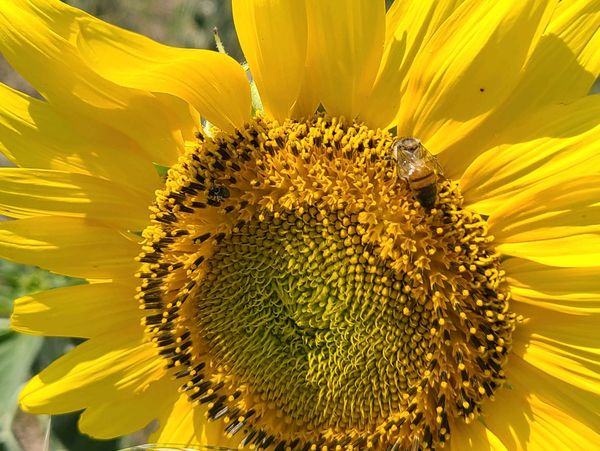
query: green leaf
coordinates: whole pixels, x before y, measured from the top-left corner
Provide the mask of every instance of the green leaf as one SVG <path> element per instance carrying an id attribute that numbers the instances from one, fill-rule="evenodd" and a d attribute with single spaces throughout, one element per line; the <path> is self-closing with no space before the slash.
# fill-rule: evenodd
<path id="1" fill-rule="evenodd" d="M 250 81 L 251 95 L 252 111 L 252 115 L 255 116 L 257 112 L 264 113 L 264 109 L 260 95 L 255 82 L 252 76 L 249 66 L 246 62 L 242 62 L 242 67 L 246 73 L 246 74 Z"/>
<path id="2" fill-rule="evenodd" d="M 24 335 L 5 330 L 0 332 L 0 445 L 8 450 L 19 450 L 17 442 L 12 432 L 13 419 L 17 411 L 17 399 L 21 387 L 29 377 L 31 365 L 36 358 L 44 338 Z"/>
<path id="3" fill-rule="evenodd" d="M 2 419 L 6 413 L 14 411 L 18 394 L 20 388 L 28 378 L 30 374 L 30 368 L 38 353 L 43 342 L 43 338 L 25 335 L 10 331 L 3 330 L 0 334 L 0 410 L 3 414 Z"/>
<path id="4" fill-rule="evenodd" d="M 154 167 L 157 173 L 160 177 L 166 177 L 169 169 L 171 169 L 169 167 L 161 165 L 155 162 L 153 162 Z"/>

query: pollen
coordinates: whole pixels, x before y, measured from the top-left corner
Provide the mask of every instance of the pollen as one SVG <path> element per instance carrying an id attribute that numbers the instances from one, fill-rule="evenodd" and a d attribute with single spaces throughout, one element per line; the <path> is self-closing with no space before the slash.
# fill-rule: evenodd
<path id="1" fill-rule="evenodd" d="M 438 448 L 448 441 L 456 422 L 469 422 L 481 414 L 481 406 L 504 382 L 504 370 L 516 321 L 509 309 L 510 294 L 484 218 L 464 207 L 458 184 L 440 177 L 425 207 L 389 152 L 395 139 L 389 133 L 340 119 L 318 116 L 307 122 L 256 120 L 234 133 L 199 134 L 179 163 L 169 170 L 164 190 L 158 191 L 149 226 L 145 230 L 137 299 L 145 312 L 145 332 L 191 402 L 212 421 L 219 422 L 224 436 L 236 438 L 241 449 L 377 449 Z"/>

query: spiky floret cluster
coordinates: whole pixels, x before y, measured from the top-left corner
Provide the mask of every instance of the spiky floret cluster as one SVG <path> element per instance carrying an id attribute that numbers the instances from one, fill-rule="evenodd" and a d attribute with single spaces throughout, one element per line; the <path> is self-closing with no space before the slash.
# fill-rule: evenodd
<path id="1" fill-rule="evenodd" d="M 468 422 L 477 417 L 483 399 L 491 397 L 504 380 L 504 367 L 516 318 L 508 310 L 509 293 L 483 218 L 463 208 L 461 195 L 456 184 L 440 179 L 438 203 L 430 210 L 422 208 L 388 156 L 392 138 L 387 132 L 317 116 L 307 123 L 287 121 L 281 125 L 260 118 L 234 134 L 198 135 L 198 141 L 169 173 L 165 188 L 158 193 L 151 224 L 145 231 L 138 299 L 146 311 L 145 329 L 193 404 L 205 404 L 208 417 L 223 424 L 224 435 L 239 437 L 241 446 L 280 449 L 338 449 L 438 447 L 449 439 L 451 425 L 461 418 Z"/>

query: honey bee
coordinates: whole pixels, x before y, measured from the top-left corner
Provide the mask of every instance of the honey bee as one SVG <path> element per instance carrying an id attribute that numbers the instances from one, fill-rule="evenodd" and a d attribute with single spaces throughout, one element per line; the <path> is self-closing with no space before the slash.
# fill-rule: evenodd
<path id="1" fill-rule="evenodd" d="M 415 197 L 424 208 L 431 209 L 436 204 L 438 191 L 437 186 L 438 179 L 443 178 L 443 171 L 437 160 L 422 144 L 419 140 L 413 137 L 406 137 L 395 140 L 391 146 L 391 150 L 392 156 L 396 162 L 399 176 L 404 179 Z"/>
<path id="2" fill-rule="evenodd" d="M 207 203 L 212 206 L 219 206 L 224 200 L 230 196 L 230 192 L 225 186 L 213 184 L 208 190 Z"/>

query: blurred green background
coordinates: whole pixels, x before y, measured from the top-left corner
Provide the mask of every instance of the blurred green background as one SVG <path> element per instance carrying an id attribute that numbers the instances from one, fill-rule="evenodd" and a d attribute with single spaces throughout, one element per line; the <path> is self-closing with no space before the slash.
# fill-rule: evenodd
<path id="1" fill-rule="evenodd" d="M 144 431 L 118 440 L 96 441 L 79 433 L 77 429 L 78 414 L 63 415 L 51 417 L 27 415 L 17 408 L 18 392 L 27 379 L 77 344 L 78 340 L 63 338 L 45 338 L 22 335 L 9 331 L 8 324 L 13 300 L 25 294 L 82 282 L 77 280 L 55 275 L 39 269 L 0 260 L 0 451 L 40 451 L 45 450 L 60 451 L 110 451 L 147 442 L 147 435 Z M 239 61 L 243 60 L 232 23 L 230 2 L 222 0 L 67 0 L 66 2 L 106 21 L 143 34 L 163 43 L 181 47 L 216 49 L 212 28 L 217 27 L 228 53 Z M 36 95 L 33 89 L 0 57 L 0 81 L 24 92 Z M 0 165 L 8 164 L 0 155 Z"/>

